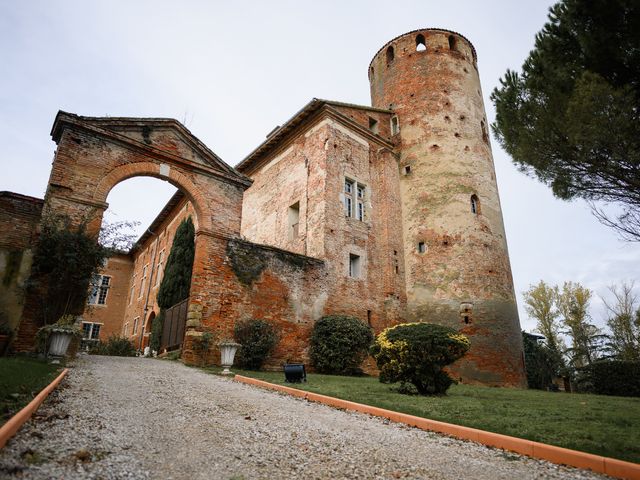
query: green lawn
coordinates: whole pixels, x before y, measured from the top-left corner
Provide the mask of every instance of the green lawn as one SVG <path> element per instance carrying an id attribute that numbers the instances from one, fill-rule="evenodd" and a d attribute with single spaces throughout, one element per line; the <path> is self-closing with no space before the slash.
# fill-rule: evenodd
<path id="1" fill-rule="evenodd" d="M 374 377 L 346 377 L 310 374 L 306 384 L 285 384 L 283 373 L 269 372 L 251 372 L 234 369 L 235 373 L 348 400 L 423 417 L 476 428 L 634 462 L 640 463 L 640 398 L 632 398 L 579 394 L 554 393 L 542 391 L 460 385 L 453 385 L 445 397 L 425 397 L 402 395 L 391 390 L 391 386 L 382 384 Z"/>
<path id="2" fill-rule="evenodd" d="M 50 365 L 43 361 L 27 357 L 0 357 L 0 425 L 4 424 L 14 414 L 27 404 L 58 375 L 61 369 L 61 365 Z"/>

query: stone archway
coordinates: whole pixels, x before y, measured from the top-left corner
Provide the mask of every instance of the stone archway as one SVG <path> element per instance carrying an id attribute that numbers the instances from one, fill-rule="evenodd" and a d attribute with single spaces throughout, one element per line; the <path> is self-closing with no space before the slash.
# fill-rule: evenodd
<path id="1" fill-rule="evenodd" d="M 252 184 L 249 179 L 225 163 L 176 120 L 108 117 L 85 117 L 58 111 L 51 134 L 57 146 L 43 208 L 43 219 L 49 214 L 64 215 L 77 222 L 86 221 L 89 233 L 97 237 L 104 212 L 108 206 L 106 199 L 112 188 L 126 179 L 137 176 L 151 176 L 170 182 L 184 193 L 193 205 L 197 216 L 196 249 L 188 311 L 187 335 L 198 330 L 203 316 L 221 310 L 215 303 L 220 300 L 203 290 L 211 281 L 210 277 L 221 271 L 228 239 L 240 237 L 240 228 L 243 191 Z M 22 318 L 19 334 L 32 336 L 38 325 L 37 313 L 27 308 Z M 232 291 L 238 287 L 220 273 L 215 280 L 224 290 Z"/>

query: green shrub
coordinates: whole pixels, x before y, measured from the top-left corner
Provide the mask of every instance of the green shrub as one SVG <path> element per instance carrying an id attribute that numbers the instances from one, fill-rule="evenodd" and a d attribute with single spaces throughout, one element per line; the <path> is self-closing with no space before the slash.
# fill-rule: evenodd
<path id="1" fill-rule="evenodd" d="M 407 394 L 410 390 L 409 384 L 413 385 L 419 394 L 423 395 L 438 394 L 444 394 L 454 381 L 442 368 L 452 363 L 466 354 L 470 346 L 469 339 L 451 328 L 439 325 L 424 323 L 407 323 L 388 328 L 379 335 L 371 349 L 371 353 L 375 359 L 380 372 L 380 382 L 389 383 L 401 382 L 401 391 Z"/>
<path id="2" fill-rule="evenodd" d="M 522 332 L 525 358 L 526 371 L 528 387 L 532 389 L 537 389 L 546 390 L 553 387 L 553 380 L 556 375 L 557 369 L 557 363 L 554 359 L 553 352 L 545 345 L 539 343 L 536 336 Z"/>
<path id="3" fill-rule="evenodd" d="M 578 391 L 586 393 L 592 393 L 604 395 L 610 395 L 636 397 L 640 397 L 640 362 L 625 361 L 617 360 L 603 360 L 591 364 L 578 370 L 576 381 L 576 387 Z"/>
<path id="4" fill-rule="evenodd" d="M 236 323 L 234 330 L 234 336 L 236 341 L 242 345 L 237 355 L 237 359 L 236 363 L 242 368 L 253 370 L 259 370 L 274 349 L 278 341 L 278 336 L 275 327 L 267 321 L 257 319 L 253 319 Z"/>
<path id="5" fill-rule="evenodd" d="M 356 318 L 342 315 L 324 316 L 314 324 L 310 342 L 310 356 L 311 362 L 317 372 L 348 375 L 361 374 L 360 365 L 367 355 L 370 346 L 373 340 L 372 329 Z"/>
<path id="6" fill-rule="evenodd" d="M 161 309 L 159 313 L 152 321 L 150 340 L 149 346 L 151 351 L 159 352 L 161 344 L 162 331 L 163 329 L 165 314 L 165 310 Z"/>
<path id="7" fill-rule="evenodd" d="M 107 342 L 99 342 L 90 349 L 90 354 L 99 355 L 114 356 L 131 357 L 136 356 L 137 352 L 135 346 L 129 339 L 115 335 L 108 336 Z"/>

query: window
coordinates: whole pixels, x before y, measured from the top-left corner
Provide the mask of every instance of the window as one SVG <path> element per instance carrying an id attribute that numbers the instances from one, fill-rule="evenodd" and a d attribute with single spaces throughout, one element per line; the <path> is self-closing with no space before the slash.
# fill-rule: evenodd
<path id="1" fill-rule="evenodd" d="M 133 328 L 131 334 L 134 335 L 137 333 L 138 325 L 140 318 L 141 317 L 135 317 L 134 319 Z"/>
<path id="2" fill-rule="evenodd" d="M 474 214 L 478 215 L 480 212 L 480 206 L 478 198 L 476 194 L 472 195 L 470 200 L 471 202 L 471 212 Z"/>
<path id="3" fill-rule="evenodd" d="M 140 288 L 139 297 L 140 299 L 143 295 L 147 277 L 147 272 L 148 264 L 143 267 L 142 272 L 142 276 L 140 284 Z"/>
<path id="4" fill-rule="evenodd" d="M 136 278 L 136 274 L 134 274 L 132 278 L 131 286 L 130 288 L 129 305 L 131 304 L 134 297 L 135 291 L 135 285 L 137 280 Z"/>
<path id="5" fill-rule="evenodd" d="M 449 35 L 448 39 L 449 49 L 452 50 L 456 50 L 456 37 L 452 35 Z"/>
<path id="6" fill-rule="evenodd" d="M 345 179 L 344 192 L 344 199 L 345 217 L 356 218 L 360 221 L 365 221 L 366 207 L 365 203 L 366 197 L 366 187 L 363 185 L 347 179 Z"/>
<path id="7" fill-rule="evenodd" d="M 288 208 L 288 236 L 290 240 L 292 240 L 298 237 L 299 233 L 300 206 L 299 202 L 297 202 Z"/>
<path id="8" fill-rule="evenodd" d="M 378 128 L 378 121 L 375 119 L 371 117 L 369 117 L 369 128 L 373 134 L 378 134 L 379 129 Z"/>
<path id="9" fill-rule="evenodd" d="M 106 300 L 110 284 L 111 277 L 103 275 L 95 275 L 92 279 L 88 298 L 87 303 L 91 305 L 106 305 Z"/>
<path id="10" fill-rule="evenodd" d="M 164 249 L 160 251 L 158 259 L 156 275 L 156 281 L 155 286 L 159 286 L 163 272 L 163 268 L 164 256 L 165 250 Z"/>
<path id="11" fill-rule="evenodd" d="M 365 190 L 363 186 L 359 185 L 357 187 L 357 219 L 360 221 L 364 221 L 364 214 L 365 210 L 364 201 L 364 194 Z"/>
<path id="12" fill-rule="evenodd" d="M 422 241 L 418 243 L 418 252 L 422 254 L 426 252 L 426 245 L 424 241 Z"/>
<path id="13" fill-rule="evenodd" d="M 123 329 L 122 332 L 123 336 L 126 336 L 128 334 L 129 322 L 127 322 L 123 325 Z"/>
<path id="14" fill-rule="evenodd" d="M 349 276 L 353 278 L 359 278 L 361 275 L 361 257 L 354 254 L 350 254 L 349 259 Z"/>
<path id="15" fill-rule="evenodd" d="M 488 133 L 486 127 L 486 125 L 484 121 L 481 121 L 481 128 L 483 141 L 486 143 L 489 143 Z"/>
<path id="16" fill-rule="evenodd" d="M 87 322 L 83 322 L 82 326 L 83 332 L 83 340 L 98 340 L 99 338 L 100 331 L 102 324 L 96 323 Z"/>
<path id="17" fill-rule="evenodd" d="M 420 34 L 416 36 L 416 51 L 426 51 L 426 44 L 424 36 Z"/>
<path id="18" fill-rule="evenodd" d="M 404 175 L 409 175 L 411 172 L 411 166 L 409 165 L 405 165 L 404 168 Z"/>
<path id="19" fill-rule="evenodd" d="M 393 46 L 389 46 L 387 49 L 386 53 L 386 57 L 387 65 L 391 64 L 393 62 L 394 58 L 394 50 Z"/>
<path id="20" fill-rule="evenodd" d="M 397 116 L 393 116 L 391 119 L 391 134 L 394 135 L 399 133 L 399 121 Z"/>

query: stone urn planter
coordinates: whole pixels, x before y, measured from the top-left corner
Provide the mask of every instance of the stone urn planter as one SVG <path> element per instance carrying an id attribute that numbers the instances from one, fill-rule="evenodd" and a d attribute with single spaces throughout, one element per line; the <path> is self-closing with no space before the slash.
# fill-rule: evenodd
<path id="1" fill-rule="evenodd" d="M 75 334 L 67 329 L 61 328 L 55 328 L 51 329 L 50 336 L 48 354 L 55 357 L 64 357 L 66 354 L 71 341 Z"/>
<path id="2" fill-rule="evenodd" d="M 238 349 L 241 345 L 235 342 L 230 341 L 226 341 L 219 343 L 219 345 L 221 356 L 221 365 L 223 368 L 222 375 L 227 375 L 231 374 L 230 368 L 233 364 L 235 355 Z"/>

